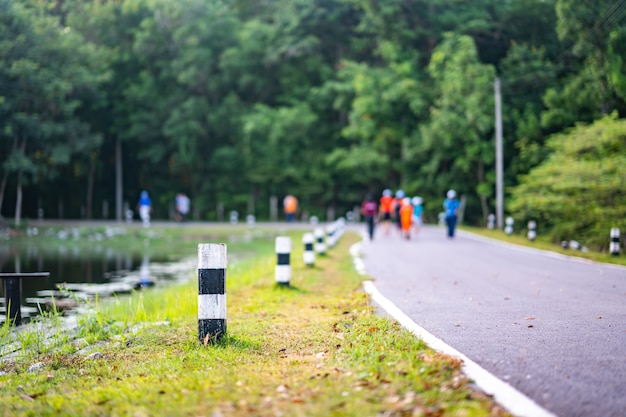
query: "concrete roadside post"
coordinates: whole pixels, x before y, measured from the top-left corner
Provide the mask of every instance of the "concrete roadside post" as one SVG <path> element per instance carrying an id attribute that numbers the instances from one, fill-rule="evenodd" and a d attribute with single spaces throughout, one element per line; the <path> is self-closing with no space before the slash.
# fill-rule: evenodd
<path id="1" fill-rule="evenodd" d="M 505 232 L 507 235 L 511 235 L 513 233 L 513 229 L 514 221 L 513 217 L 510 216 L 506 218 L 505 222 L 506 226 L 505 227 Z"/>
<path id="2" fill-rule="evenodd" d="M 292 243 L 290 237 L 282 236 L 278 236 L 275 240 L 275 249 L 277 256 L 277 263 L 275 269 L 275 280 L 278 285 L 286 286 L 290 285 L 291 272 L 290 257 Z"/>
<path id="3" fill-rule="evenodd" d="M 225 335 L 227 327 L 226 304 L 226 290 L 227 246 L 224 244 L 198 244 L 198 335 L 200 342 L 206 344 L 210 341 L 218 341 Z"/>
<path id="4" fill-rule="evenodd" d="M 315 254 L 313 246 L 314 244 L 314 237 L 312 233 L 304 233 L 302 240 L 304 245 L 303 260 L 306 266 L 310 267 L 314 266 L 315 260 Z"/>
<path id="5" fill-rule="evenodd" d="M 254 227 L 256 222 L 256 219 L 254 215 L 250 214 L 249 213 L 246 217 L 246 223 L 248 227 Z"/>
<path id="6" fill-rule="evenodd" d="M 537 227 L 536 221 L 532 220 L 531 220 L 527 222 L 528 229 L 527 236 L 528 240 L 533 241 L 536 239 L 536 225 Z"/>
<path id="7" fill-rule="evenodd" d="M 487 226 L 489 230 L 493 230 L 495 228 L 496 216 L 496 215 L 492 213 L 488 215 L 487 222 Z"/>
<path id="8" fill-rule="evenodd" d="M 326 251 L 326 246 L 324 240 L 324 229 L 319 227 L 314 230 L 314 235 L 316 239 L 315 250 L 319 255 L 325 255 Z"/>
<path id="9" fill-rule="evenodd" d="M 336 231 L 336 222 L 334 222 L 329 225 L 326 228 L 327 244 L 328 248 L 334 248 L 336 241 L 335 233 Z"/>
<path id="10" fill-rule="evenodd" d="M 618 228 L 611 228 L 610 233 L 610 240 L 611 238 L 609 250 L 612 256 L 618 256 L 620 252 L 620 229 Z"/>

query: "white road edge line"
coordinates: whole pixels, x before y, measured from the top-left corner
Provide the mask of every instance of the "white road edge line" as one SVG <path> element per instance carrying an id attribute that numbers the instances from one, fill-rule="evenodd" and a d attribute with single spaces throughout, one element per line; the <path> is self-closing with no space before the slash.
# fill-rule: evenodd
<path id="1" fill-rule="evenodd" d="M 423 341 L 430 347 L 435 350 L 460 359 L 463 363 L 462 368 L 463 372 L 476 383 L 478 387 L 488 394 L 493 396 L 495 400 L 512 414 L 521 417 L 557 417 L 556 415 L 544 409 L 531 399 L 507 383 L 499 379 L 476 363 L 417 324 L 394 304 L 380 293 L 371 280 L 363 281 L 363 288 L 370 295 L 371 299 L 408 330 Z M 362 261 L 359 256 L 360 250 L 360 242 L 349 248 L 358 273 L 362 275 L 366 274 Z"/>

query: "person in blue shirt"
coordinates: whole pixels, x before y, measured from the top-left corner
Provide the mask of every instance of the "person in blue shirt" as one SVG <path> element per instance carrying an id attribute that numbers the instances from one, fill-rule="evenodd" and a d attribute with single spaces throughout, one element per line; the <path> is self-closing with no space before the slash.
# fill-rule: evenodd
<path id="1" fill-rule="evenodd" d="M 147 191 L 143 190 L 140 195 L 140 198 L 137 205 L 140 217 L 142 221 L 144 227 L 150 226 L 150 216 L 152 209 L 151 200 Z"/>
<path id="2" fill-rule="evenodd" d="M 453 238 L 454 236 L 456 226 L 458 217 L 459 202 L 456 198 L 456 190 L 450 189 L 447 193 L 447 198 L 443 201 L 443 206 L 445 214 L 445 221 L 448 227 L 447 232 L 448 238 Z"/>

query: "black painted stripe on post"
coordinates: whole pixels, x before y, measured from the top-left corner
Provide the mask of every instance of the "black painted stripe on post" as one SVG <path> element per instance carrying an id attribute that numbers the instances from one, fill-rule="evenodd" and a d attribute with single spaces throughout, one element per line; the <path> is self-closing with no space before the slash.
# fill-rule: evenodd
<path id="1" fill-rule="evenodd" d="M 221 268 L 217 269 L 208 269 L 204 268 L 202 269 L 198 269 L 198 279 L 199 285 L 198 294 L 225 294 L 225 279 L 226 273 L 225 269 Z"/>
<path id="2" fill-rule="evenodd" d="M 205 339 L 208 334 L 210 340 L 213 338 L 217 339 L 221 338 L 226 332 L 226 319 L 198 319 L 198 329 L 199 339 L 202 343 Z"/>
<path id="3" fill-rule="evenodd" d="M 277 265 L 290 265 L 290 253 L 280 253 L 278 254 L 277 255 Z"/>

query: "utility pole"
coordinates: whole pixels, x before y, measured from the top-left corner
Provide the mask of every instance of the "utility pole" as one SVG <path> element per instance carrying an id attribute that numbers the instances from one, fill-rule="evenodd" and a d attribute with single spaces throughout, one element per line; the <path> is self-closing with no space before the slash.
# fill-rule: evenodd
<path id="1" fill-rule="evenodd" d="M 503 226 L 503 167 L 502 122 L 501 96 L 500 87 L 500 79 L 496 78 L 494 82 L 495 104 L 495 132 L 496 164 L 496 220 L 497 228 L 501 230 Z"/>

